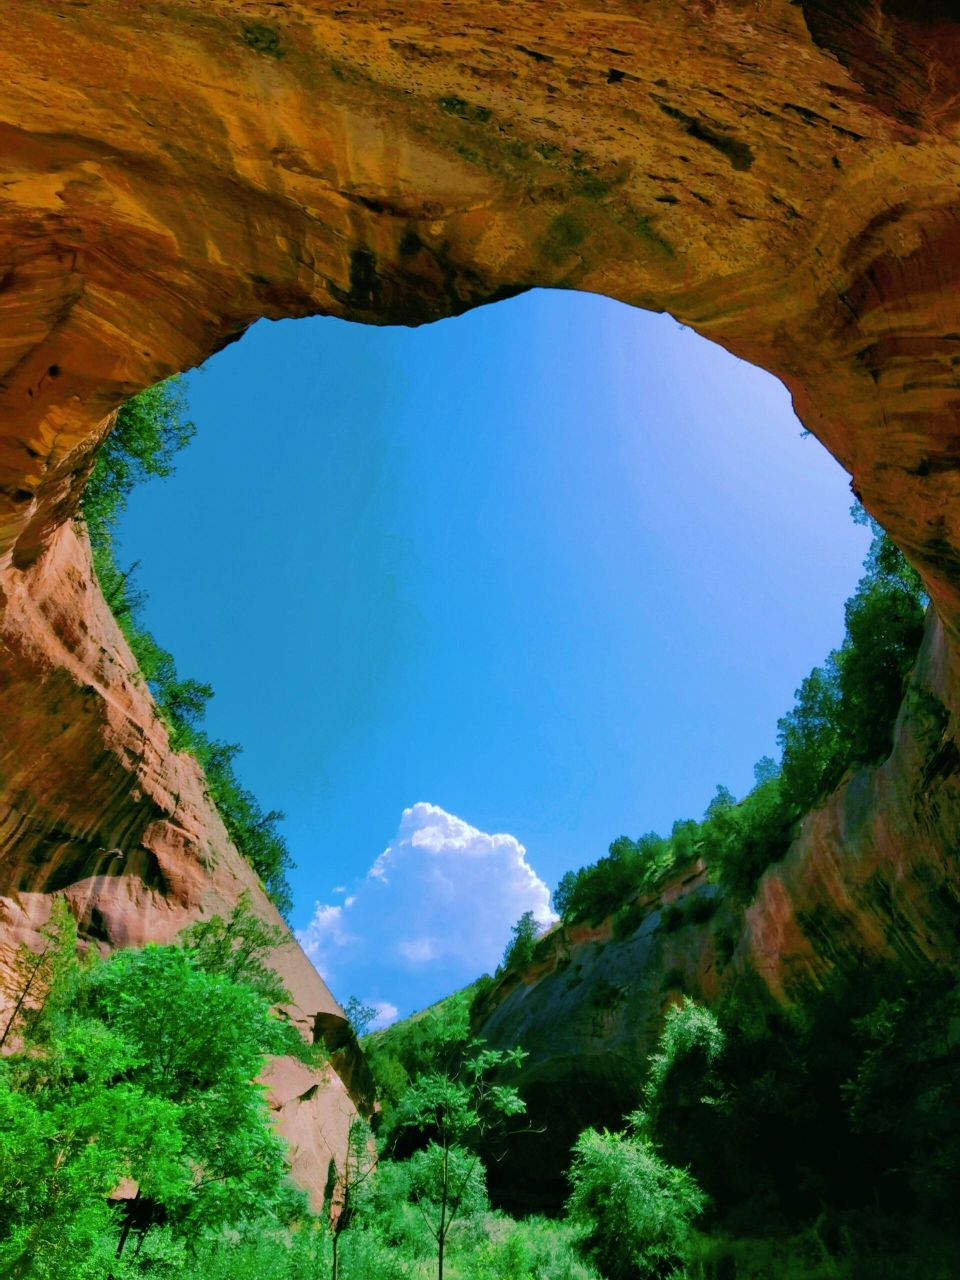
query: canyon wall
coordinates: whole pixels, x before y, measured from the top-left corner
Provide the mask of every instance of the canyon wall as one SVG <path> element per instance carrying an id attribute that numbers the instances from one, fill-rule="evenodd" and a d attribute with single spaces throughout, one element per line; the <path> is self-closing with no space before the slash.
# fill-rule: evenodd
<path id="1" fill-rule="evenodd" d="M 850 471 L 856 492 L 922 571 L 952 636 L 960 626 L 957 370 L 960 365 L 960 197 L 960 23 L 945 0 L 612 0 L 605 4 L 398 0 L 388 6 L 303 0 L 178 0 L 160 7 L 148 0 L 19 0 L 7 7 L 0 59 L 0 424 L 0 563 L 27 567 L 76 505 L 92 452 L 109 426 L 108 411 L 147 383 L 201 361 L 259 318 L 324 313 L 372 323 L 422 323 L 535 285 L 586 289 L 673 316 L 785 380 L 804 422 Z"/>
<path id="2" fill-rule="evenodd" d="M 666 1009 L 685 993 L 714 1007 L 743 975 L 758 975 L 777 1003 L 811 1003 L 834 975 L 849 978 L 888 963 L 921 978 L 940 968 L 955 973 L 960 967 L 960 851 L 954 834 L 960 821 L 960 716 L 943 701 L 957 680 L 941 623 L 931 613 L 925 638 L 898 720 L 893 750 L 886 763 L 850 773 L 827 802 L 806 817 L 785 858 L 766 872 L 746 910 L 726 899 L 701 862 L 679 869 L 661 889 L 639 896 L 619 918 L 558 928 L 539 944 L 535 962 L 523 972 L 505 974 L 475 1011 L 475 1032 L 496 1047 L 522 1046 L 529 1054 L 519 1077 L 535 1131 L 516 1139 L 498 1191 L 517 1205 L 539 1208 L 557 1203 L 568 1192 L 563 1176 L 572 1142 L 587 1124 L 615 1127 L 640 1102 L 649 1054 L 655 1049 Z"/>
<path id="3" fill-rule="evenodd" d="M 60 527 L 31 569 L 7 574 L 0 585 L 0 912 L 0 1021 L 14 994 L 12 978 L 16 948 L 23 943 L 36 948 L 55 893 L 65 894 L 86 943 L 102 948 L 170 942 L 192 921 L 228 911 L 246 891 L 257 914 L 276 925 L 283 924 L 252 869 L 232 846 L 194 758 L 171 751 L 165 727 L 92 574 L 87 539 L 71 520 Z M 286 1011 L 309 1042 L 323 1042 L 331 1051 L 330 1065 L 314 1072 L 292 1059 L 273 1060 L 266 1076 L 279 1129 L 290 1143 L 296 1177 L 320 1208 L 330 1156 L 342 1154 L 351 1118 L 373 1108 L 372 1081 L 342 1011 L 293 938 L 270 958 L 294 999 Z"/>
<path id="4" fill-rule="evenodd" d="M 960 197 L 960 24 L 942 0 L 624 0 L 601 4 L 398 0 L 388 5 L 310 0 L 16 0 L 6 6 L 0 52 L 0 878 L 5 947 L 33 935 L 55 889 L 67 892 L 89 939 L 111 945 L 172 937 L 186 921 L 231 903 L 248 886 L 265 915 L 271 910 L 225 834 L 194 763 L 174 754 L 90 574 L 89 556 L 70 521 L 116 405 L 154 380 L 198 363 L 260 318 L 324 313 L 370 323 L 422 323 L 536 286 L 588 289 L 675 317 L 785 381 L 803 421 L 850 472 L 854 490 L 922 572 L 943 626 L 929 643 L 941 656 L 941 700 L 953 713 L 959 688 L 951 655 L 960 635 Z M 956 754 L 944 745 L 928 782 L 919 787 L 910 728 L 888 766 L 846 786 L 829 809 L 809 822 L 790 882 L 769 878 L 752 917 L 755 961 L 777 983 L 798 940 L 797 897 L 807 863 L 829 881 L 836 861 L 869 838 L 873 866 L 902 876 L 957 847 Z M 279 957 L 303 1022 L 339 1014 L 322 983 L 292 946 Z M 292 1076 L 275 1093 L 285 1118 L 321 1097 Z M 868 929 L 872 918 L 853 911 L 848 928 Z"/>

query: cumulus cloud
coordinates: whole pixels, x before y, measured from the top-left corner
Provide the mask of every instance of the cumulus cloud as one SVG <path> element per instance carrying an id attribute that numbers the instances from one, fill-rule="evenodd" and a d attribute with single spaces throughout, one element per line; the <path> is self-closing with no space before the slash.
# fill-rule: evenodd
<path id="1" fill-rule="evenodd" d="M 406 1012 L 445 995 L 498 965 L 514 922 L 528 909 L 542 925 L 553 921 L 548 887 L 529 864 L 524 846 L 511 834 L 483 832 L 436 805 L 420 802 L 403 811 L 397 833 L 363 879 L 339 905 L 317 903 L 311 922 L 298 935 L 305 951 L 342 1001 L 354 993 L 376 1007 L 400 1005 Z"/>

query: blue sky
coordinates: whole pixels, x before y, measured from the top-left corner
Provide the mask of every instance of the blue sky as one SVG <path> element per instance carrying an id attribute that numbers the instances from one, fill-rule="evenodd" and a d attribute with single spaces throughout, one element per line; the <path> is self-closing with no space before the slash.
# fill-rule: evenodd
<path id="1" fill-rule="evenodd" d="M 587 294 L 537 292 L 422 329 L 366 328 L 324 318 L 261 324 L 187 378 L 197 435 L 171 479 L 138 490 L 121 529 L 123 561 L 140 560 L 148 624 L 185 673 L 214 684 L 208 730 L 244 746 L 238 770 L 266 806 L 282 808 L 295 870 L 293 920 L 341 999 L 352 993 L 406 1013 L 493 966 L 519 910 L 542 905 L 562 872 L 599 857 L 614 836 L 668 829 L 676 817 L 700 816 L 719 781 L 739 795 L 750 787 L 754 761 L 775 751 L 776 724 L 801 679 L 842 637 L 842 604 L 858 577 L 868 535 L 850 521 L 848 478 L 812 437 L 804 439 L 782 386 L 673 321 Z M 367 875 L 388 847 L 389 877 Z"/>

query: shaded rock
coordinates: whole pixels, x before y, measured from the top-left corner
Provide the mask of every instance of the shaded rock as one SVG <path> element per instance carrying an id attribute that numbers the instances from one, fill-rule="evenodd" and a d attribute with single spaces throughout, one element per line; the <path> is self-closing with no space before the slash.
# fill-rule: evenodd
<path id="1" fill-rule="evenodd" d="M 535 962 L 523 972 L 504 975 L 475 1010 L 475 1030 L 495 1047 L 519 1045 L 529 1053 L 519 1078 L 535 1131 L 513 1140 L 510 1160 L 492 1167 L 491 1182 L 505 1201 L 520 1208 L 555 1207 L 568 1191 L 563 1178 L 573 1140 L 588 1125 L 613 1127 L 640 1103 L 648 1056 L 655 1047 L 667 1008 L 685 993 L 715 1006 L 740 975 L 758 974 L 772 996 L 781 1003 L 812 1002 L 834 974 L 852 975 L 889 963 L 906 972 L 956 971 L 960 965 L 960 787 L 956 766 L 960 721 L 941 699 L 955 681 L 941 624 L 930 614 L 925 640 L 899 717 L 892 755 L 882 765 L 852 772 L 825 804 L 807 816 L 785 857 L 766 872 L 745 911 L 726 902 L 700 863 L 678 870 L 659 892 L 640 896 L 620 919 L 558 928 L 539 944 Z"/>

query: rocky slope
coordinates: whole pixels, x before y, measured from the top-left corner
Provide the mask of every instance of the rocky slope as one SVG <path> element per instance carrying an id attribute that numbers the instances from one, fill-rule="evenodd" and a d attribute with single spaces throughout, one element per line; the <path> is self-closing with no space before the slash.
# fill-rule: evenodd
<path id="1" fill-rule="evenodd" d="M 951 709 L 960 689 L 947 649 L 960 641 L 960 463 L 957 380 L 960 363 L 960 24 L 946 0 L 618 0 L 605 4 L 400 0 L 390 5 L 220 0 L 19 0 L 6 11 L 0 53 L 0 869 L 6 948 L 42 923 L 51 890 L 67 890 L 91 937 L 113 944 L 172 936 L 187 919 L 233 901 L 252 876 L 230 847 L 193 764 L 173 754 L 91 578 L 88 558 L 69 523 L 113 408 L 138 389 L 234 341 L 255 318 L 327 313 L 367 322 L 421 323 L 536 285 L 596 290 L 634 305 L 664 310 L 786 381 L 803 420 L 852 474 L 854 489 L 923 573 L 944 625 L 935 641 Z M 847 785 L 829 810 L 811 820 L 789 891 L 773 876 L 751 918 L 756 959 L 777 983 L 805 933 L 791 904 L 805 881 L 830 878 L 838 846 L 864 848 L 895 885 L 957 847 L 956 756 L 944 747 L 925 790 L 910 726 L 889 767 Z M 304 959 L 291 951 L 282 960 L 303 1021 L 337 1010 Z M 830 927 L 868 928 L 872 918 L 857 912 Z M 304 1099 L 294 1080 L 277 1097 Z"/>
<path id="2" fill-rule="evenodd" d="M 957 774 L 959 719 L 942 701 L 953 680 L 941 625 L 932 617 L 898 722 L 894 750 L 885 764 L 850 774 L 826 804 L 809 815 L 783 861 L 768 870 L 745 912 L 725 900 L 700 863 L 679 870 L 661 890 L 638 898 L 620 919 L 558 928 L 540 943 L 535 963 L 524 972 L 505 975 L 476 1010 L 475 1031 L 497 1048 L 520 1044 L 529 1054 L 520 1079 L 535 1126 L 550 1120 L 546 1131 L 518 1138 L 499 1191 L 512 1202 L 540 1207 L 565 1195 L 562 1177 L 572 1140 L 587 1124 L 613 1126 L 639 1103 L 648 1054 L 654 1049 L 667 1006 L 685 993 L 715 1005 L 739 974 L 758 974 L 777 1001 L 810 1001 L 834 971 L 856 972 L 860 966 L 888 961 L 913 968 L 960 966 L 960 851 L 952 834 L 960 818 L 960 779 Z"/>
<path id="3" fill-rule="evenodd" d="M 65 893 L 86 941 L 103 948 L 172 940 L 190 921 L 229 910 L 243 892 L 250 892 L 256 912 L 276 924 L 282 923 L 253 872 L 231 844 L 194 759 L 171 752 L 165 730 L 123 638 L 91 576 L 88 544 L 68 521 L 29 571 L 10 574 L 0 587 L 0 776 L 4 783 L 0 814 L 0 1009 L 9 997 L 11 962 L 18 944 L 37 945 L 37 932 L 48 920 L 52 893 Z M 289 1059 L 273 1062 L 267 1076 L 280 1130 L 290 1142 L 296 1176 L 320 1205 L 330 1156 L 342 1151 L 351 1117 L 372 1107 L 372 1085 L 340 1007 L 292 938 L 271 960 L 295 999 L 288 1011 L 308 1040 L 323 1041 L 332 1051 L 331 1066 L 318 1074 Z"/>

